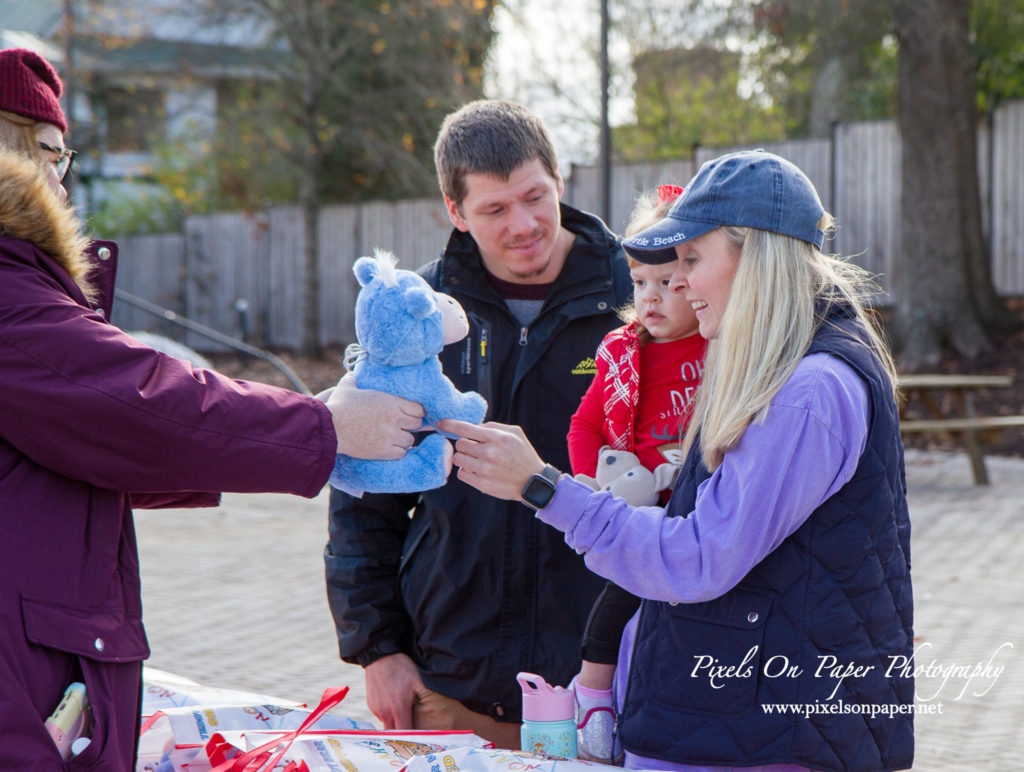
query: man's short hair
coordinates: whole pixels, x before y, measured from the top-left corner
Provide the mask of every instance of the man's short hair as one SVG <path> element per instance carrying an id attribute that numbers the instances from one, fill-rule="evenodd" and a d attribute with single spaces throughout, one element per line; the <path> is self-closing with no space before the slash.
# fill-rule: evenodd
<path id="1" fill-rule="evenodd" d="M 447 117 L 442 125 L 435 146 L 435 164 L 442 193 L 459 206 L 466 194 L 465 175 L 472 173 L 490 175 L 506 181 L 519 166 L 539 158 L 546 171 L 554 180 L 558 177 L 556 153 L 547 131 L 541 119 L 518 103 L 506 100 L 479 100 L 467 104 Z"/>

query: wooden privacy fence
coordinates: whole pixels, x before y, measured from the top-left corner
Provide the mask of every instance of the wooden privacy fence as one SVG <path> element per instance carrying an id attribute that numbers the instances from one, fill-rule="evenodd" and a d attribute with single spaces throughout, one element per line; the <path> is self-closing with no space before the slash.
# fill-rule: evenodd
<path id="1" fill-rule="evenodd" d="M 297 207 L 277 207 L 258 214 L 223 214 L 188 218 L 184 234 L 122 238 L 118 286 L 230 335 L 243 336 L 243 317 L 236 304 L 245 299 L 249 341 L 267 347 L 295 349 L 301 340 L 302 297 L 302 221 Z M 830 250 L 845 255 L 879 276 L 879 283 L 887 292 L 900 239 L 900 138 L 893 120 L 837 124 L 831 138 L 798 140 L 759 145 L 792 161 L 807 173 L 840 226 Z M 350 268 L 355 259 L 380 247 L 397 253 L 400 267 L 414 268 L 433 260 L 446 244 L 451 228 L 440 195 L 428 199 L 324 207 L 320 224 L 320 265 L 321 341 L 326 344 L 344 344 L 354 340 L 352 312 L 358 288 Z M 979 183 L 995 286 L 1002 295 L 1024 295 L 1024 99 L 1003 104 L 979 129 Z M 693 159 L 614 165 L 610 225 L 621 232 L 639 192 L 664 183 L 685 184 L 704 161 L 735 148 L 700 148 Z M 563 200 L 579 208 L 596 212 L 599 206 L 599 169 L 575 164 L 570 171 Z M 113 320 L 123 327 L 169 333 L 158 320 L 121 305 Z M 209 342 L 190 335 L 184 342 L 201 352 L 217 348 Z"/>
<path id="2" fill-rule="evenodd" d="M 303 256 L 302 214 L 297 207 L 279 207 L 257 214 L 223 214 L 188 218 L 184 234 L 121 238 L 117 286 L 213 328 L 264 347 L 295 349 L 301 340 Z M 414 269 L 437 258 L 452 229 L 440 197 L 425 200 L 324 207 L 320 219 L 320 267 L 321 341 L 327 344 L 345 344 L 354 341 L 353 311 L 358 285 L 351 270 L 355 259 L 378 248 L 389 250 L 399 256 L 399 267 Z M 222 348 L 198 335 L 170 329 L 166 322 L 122 304 L 115 309 L 113 321 L 126 330 L 143 329 L 168 335 L 201 352 Z M 238 308 L 244 299 L 245 311 Z"/>

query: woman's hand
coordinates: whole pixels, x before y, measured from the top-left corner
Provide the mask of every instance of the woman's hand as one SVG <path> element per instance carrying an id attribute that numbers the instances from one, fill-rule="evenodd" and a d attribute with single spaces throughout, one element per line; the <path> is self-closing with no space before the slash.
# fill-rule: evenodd
<path id="1" fill-rule="evenodd" d="M 338 440 L 338 453 L 362 459 L 394 460 L 403 458 L 414 441 L 413 432 L 421 427 L 424 411 L 420 404 L 379 391 L 358 388 L 352 376 L 344 376 L 336 387 L 316 395 L 330 409 Z"/>
<path id="2" fill-rule="evenodd" d="M 519 500 L 523 489 L 531 476 L 542 471 L 545 465 L 519 427 L 490 422 L 480 425 L 476 425 L 451 419 L 446 419 L 438 422 L 438 429 L 458 435 L 453 463 L 459 470 L 457 474 L 459 479 L 485 493 L 498 498 L 508 500 Z"/>

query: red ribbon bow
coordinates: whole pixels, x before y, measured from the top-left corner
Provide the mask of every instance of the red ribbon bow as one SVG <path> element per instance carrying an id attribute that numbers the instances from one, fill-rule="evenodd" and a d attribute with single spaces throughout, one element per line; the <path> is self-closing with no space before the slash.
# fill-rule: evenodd
<path id="1" fill-rule="evenodd" d="M 660 185 L 658 188 L 658 202 L 661 203 L 674 201 L 676 199 L 684 192 L 684 188 L 677 185 Z"/>

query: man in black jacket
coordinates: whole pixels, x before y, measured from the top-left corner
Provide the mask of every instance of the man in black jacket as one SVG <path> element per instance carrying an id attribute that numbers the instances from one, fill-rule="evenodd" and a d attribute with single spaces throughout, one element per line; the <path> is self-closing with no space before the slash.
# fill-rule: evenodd
<path id="1" fill-rule="evenodd" d="M 580 641 L 591 605 L 603 584 L 565 544 L 558 532 L 534 519 L 528 506 L 482 495 L 452 476 L 444 487 L 417 495 L 365 495 L 361 500 L 333 490 L 330 508 L 330 539 L 325 552 L 328 597 L 337 628 L 341 658 L 365 667 L 368 706 L 387 728 L 469 729 L 505 748 L 518 748 L 521 700 L 516 673 L 535 672 L 554 684 L 566 684 L 578 670 Z M 435 148 L 435 160 L 447 210 L 455 229 L 441 258 L 419 271 L 433 287 L 454 296 L 466 310 L 471 327 L 468 337 L 441 352 L 442 368 L 460 390 L 477 390 L 489 403 L 486 419 L 520 425 L 541 456 L 563 469 L 569 469 L 566 438 L 570 419 L 597 369 L 593 357 L 604 334 L 619 324 L 615 311 L 630 299 L 631 283 L 620 241 L 595 217 L 560 204 L 563 185 L 553 147 L 541 120 L 514 102 L 486 100 L 470 103 L 444 120 Z"/>

